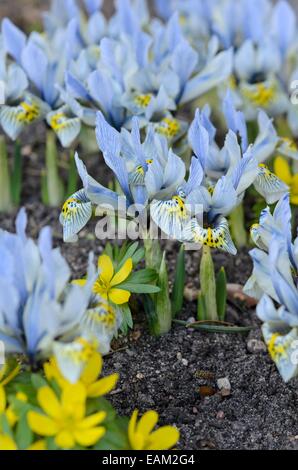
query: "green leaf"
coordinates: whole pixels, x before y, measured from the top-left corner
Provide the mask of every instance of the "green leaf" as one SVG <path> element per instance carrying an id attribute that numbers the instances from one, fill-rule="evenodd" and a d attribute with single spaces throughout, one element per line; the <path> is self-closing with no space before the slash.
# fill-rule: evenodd
<path id="1" fill-rule="evenodd" d="M 106 432 L 102 439 L 94 446 L 94 450 L 128 450 L 130 447 L 128 439 L 128 418 L 124 417 L 119 417 L 106 426 Z"/>
<path id="2" fill-rule="evenodd" d="M 174 323 L 185 327 L 208 332 L 215 333 L 221 333 L 228 334 L 230 333 L 245 334 L 249 332 L 255 328 L 253 327 L 247 327 L 228 325 L 221 325 L 206 321 L 206 323 L 203 321 L 193 323 L 189 323 L 185 321 L 173 319 Z"/>
<path id="3" fill-rule="evenodd" d="M 12 201 L 11 190 L 12 192 L 11 183 L 11 178 L 9 170 L 7 150 L 6 144 L 4 136 L 1 135 L 0 138 L 0 212 L 9 212 L 12 208 L 13 204 Z"/>
<path id="4" fill-rule="evenodd" d="M 122 317 L 121 331 L 124 333 L 122 334 L 127 334 L 129 328 L 133 329 L 133 321 L 131 311 L 128 304 L 125 304 L 117 307 L 121 313 Z"/>
<path id="5" fill-rule="evenodd" d="M 134 267 L 135 266 L 137 266 L 145 257 L 145 252 L 144 248 L 139 248 L 132 257 Z"/>
<path id="6" fill-rule="evenodd" d="M 200 293 L 198 294 L 197 305 L 197 317 L 199 321 L 206 320 L 207 318 L 206 308 L 204 296 Z"/>
<path id="7" fill-rule="evenodd" d="M 128 259 L 133 257 L 135 253 L 138 248 L 139 244 L 140 243 L 136 242 L 132 244 L 130 244 L 127 248 L 127 243 L 124 244 L 125 250 L 120 259 L 118 260 L 120 261 L 119 268 L 121 268 L 125 263 Z"/>
<path id="8" fill-rule="evenodd" d="M 24 414 L 19 420 L 17 424 L 16 431 L 16 441 L 19 449 L 21 450 L 25 450 L 33 443 L 34 437 L 33 433 L 28 425 L 27 418 L 27 414 Z"/>
<path id="9" fill-rule="evenodd" d="M 134 284 L 132 283 L 140 284 L 144 284 L 152 282 L 157 280 L 158 276 L 158 274 L 155 270 L 150 268 L 146 268 L 132 273 L 130 275 L 127 279 L 125 283 Z M 122 286 L 121 285 L 120 283 L 118 287 Z"/>
<path id="10" fill-rule="evenodd" d="M 177 313 L 181 311 L 183 304 L 184 293 L 185 279 L 185 256 L 184 245 L 182 244 L 180 248 L 177 260 L 176 269 L 175 279 L 173 287 L 172 296 L 172 314 L 174 318 L 177 314 Z"/>
<path id="11" fill-rule="evenodd" d="M 44 386 L 48 386 L 48 384 L 44 378 L 39 374 L 36 373 L 31 375 L 31 380 L 33 385 L 35 389 L 38 389 Z"/>
<path id="12" fill-rule="evenodd" d="M 99 398 L 88 399 L 87 406 L 87 412 L 86 414 L 88 415 L 102 411 L 106 412 L 107 415 L 104 422 L 107 423 L 114 420 L 116 416 L 116 412 L 110 402 L 106 399 L 102 397 L 97 397 Z"/>
<path id="13" fill-rule="evenodd" d="M 76 192 L 78 188 L 78 174 L 77 170 L 74 156 L 74 152 L 70 152 L 69 157 L 69 162 L 68 177 L 67 186 L 66 199 Z"/>
<path id="14" fill-rule="evenodd" d="M 123 290 L 127 290 L 132 293 L 137 294 L 147 294 L 151 293 L 152 294 L 159 293 L 161 289 L 157 286 L 152 285 L 148 284 L 138 284 L 126 282 L 116 287 Z"/>
<path id="15" fill-rule="evenodd" d="M 107 243 L 105 247 L 104 254 L 108 255 L 112 260 L 113 258 L 113 248 L 111 244 L 112 243 Z"/>
<path id="16" fill-rule="evenodd" d="M 14 205 L 18 206 L 20 205 L 20 201 L 22 186 L 22 159 L 20 142 L 16 140 L 14 148 L 14 161 L 11 182 L 12 200 Z"/>
<path id="17" fill-rule="evenodd" d="M 217 276 L 216 283 L 216 298 L 218 315 L 220 320 L 224 321 L 226 313 L 227 290 L 227 280 L 225 271 L 224 267 L 222 267 L 219 272 Z"/>
<path id="18" fill-rule="evenodd" d="M 205 299 L 206 315 L 206 320 L 218 320 L 216 298 L 216 283 L 215 279 L 214 266 L 211 253 L 209 246 L 203 246 L 202 251 L 202 256 L 200 266 L 200 278 L 201 292 Z"/>
<path id="19" fill-rule="evenodd" d="M 46 180 L 48 200 L 50 206 L 55 207 L 60 206 L 63 200 L 65 192 L 64 190 L 63 183 L 59 175 L 58 166 L 58 153 L 56 140 L 56 136 L 52 131 L 48 131 L 46 141 Z"/>
<path id="20" fill-rule="evenodd" d="M 155 302 L 156 316 L 156 322 L 154 326 L 154 331 L 156 336 L 162 335 L 168 333 L 171 328 L 172 320 L 172 311 L 170 298 L 169 291 L 169 286 L 167 269 L 166 262 L 166 253 L 164 252 L 162 260 L 160 267 L 158 283 L 158 287 L 160 288 L 160 292 L 154 297 Z"/>
<path id="21" fill-rule="evenodd" d="M 154 301 L 152 296 L 145 294 L 143 297 L 143 301 L 144 309 L 146 314 L 148 325 L 149 330 L 152 335 L 155 334 L 155 326 L 157 323 L 157 317 L 155 305 Z"/>

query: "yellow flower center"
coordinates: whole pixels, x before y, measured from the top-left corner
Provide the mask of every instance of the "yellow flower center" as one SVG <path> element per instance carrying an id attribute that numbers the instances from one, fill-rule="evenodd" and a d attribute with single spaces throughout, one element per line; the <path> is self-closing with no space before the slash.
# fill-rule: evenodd
<path id="1" fill-rule="evenodd" d="M 178 134 L 181 128 L 179 121 L 175 119 L 168 118 L 164 118 L 161 122 L 157 127 L 157 132 L 169 138 L 174 137 Z"/>
<path id="2" fill-rule="evenodd" d="M 134 100 L 137 105 L 142 108 L 146 108 L 150 104 L 152 97 L 152 95 L 150 94 L 143 94 L 136 96 Z"/>
<path id="3" fill-rule="evenodd" d="M 63 113 L 58 113 L 53 116 L 52 117 L 50 121 L 50 125 L 54 131 L 58 131 L 62 129 L 66 126 L 66 115 Z"/>
<path id="4" fill-rule="evenodd" d="M 247 98 L 249 100 L 254 104 L 257 106 L 261 106 L 265 107 L 269 105 L 273 100 L 275 96 L 276 92 L 275 91 L 275 87 L 271 86 L 267 86 L 263 83 L 259 83 L 257 84 L 256 84 L 254 89 L 246 89 L 244 90 L 244 94 Z"/>
<path id="5" fill-rule="evenodd" d="M 282 336 L 278 333 L 274 333 L 271 337 L 268 343 L 268 349 L 269 353 L 273 360 L 274 361 L 275 361 L 286 355 L 285 347 L 284 346 L 280 344 L 276 344 L 278 339 Z"/>
<path id="6" fill-rule="evenodd" d="M 20 103 L 19 108 L 20 109 L 18 114 L 17 115 L 17 119 L 18 121 L 26 124 L 30 124 L 31 123 L 38 118 L 40 111 L 40 109 L 38 105 L 34 103 L 30 104 L 24 101 Z"/>

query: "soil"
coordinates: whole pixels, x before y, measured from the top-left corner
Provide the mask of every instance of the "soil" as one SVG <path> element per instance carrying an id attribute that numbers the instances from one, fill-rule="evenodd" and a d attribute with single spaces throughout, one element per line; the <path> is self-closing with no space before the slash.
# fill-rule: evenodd
<path id="1" fill-rule="evenodd" d="M 174 424 L 182 431 L 178 448 L 191 450 L 200 449 L 298 449 L 298 379 L 285 386 L 262 343 L 260 325 L 253 310 L 235 300 L 227 307 L 227 320 L 238 325 L 252 326 L 253 330 L 248 334 L 219 334 L 199 332 L 175 324 L 169 334 L 160 338 L 150 337 L 146 327 L 146 320 L 141 308 L 136 312 L 134 328 L 127 337 L 120 337 L 113 345 L 113 352 L 105 358 L 105 373 L 118 371 L 121 377 L 117 388 L 109 397 L 121 415 L 129 415 L 137 407 L 141 413 L 151 408 L 159 411 L 161 424 Z M 45 129 L 41 123 L 24 136 L 23 156 L 24 170 L 24 186 L 22 194 L 22 205 L 26 207 L 29 219 L 27 234 L 35 238 L 44 225 L 52 226 L 55 246 L 60 246 L 72 269 L 74 279 L 85 274 L 89 250 L 93 250 L 97 256 L 103 249 L 103 244 L 92 236 L 94 227 L 90 224 L 82 232 L 78 243 L 73 245 L 63 244 L 61 228 L 58 221 L 59 209 L 45 207 L 40 202 L 40 175 L 43 170 Z M 214 253 L 215 268 L 225 267 L 229 282 L 244 284 L 251 272 L 251 261 L 246 249 L 242 251 L 235 257 L 219 252 Z M 191 289 L 198 286 L 199 252 L 188 252 L 186 256 L 187 279 L 186 284 Z M 88 159 L 87 166 L 95 178 L 106 184 L 109 177 L 97 154 Z M 168 244 L 166 248 L 170 279 L 173 280 L 179 244 Z M 185 301 L 184 307 L 179 317 L 185 320 L 196 316 L 196 302 Z M 16 212 L 8 215 L 0 215 L 0 228 L 13 231 Z M 15 17 L 14 1 L 6 2 L 0 3 L 0 17 L 4 11 Z M 217 379 L 228 378 L 231 385 L 231 391 L 224 393 L 218 389 Z M 259 351 L 252 350 L 249 345 L 251 339 L 258 340 Z M 42 2 L 27 1 L 31 6 L 40 8 Z M 9 153 L 13 152 L 10 144 Z"/>

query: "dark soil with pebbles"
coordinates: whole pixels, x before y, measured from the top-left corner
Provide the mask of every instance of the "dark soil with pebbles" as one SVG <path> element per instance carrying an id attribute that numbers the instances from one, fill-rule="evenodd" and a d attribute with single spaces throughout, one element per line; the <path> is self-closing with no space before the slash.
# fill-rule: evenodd
<path id="1" fill-rule="evenodd" d="M 129 415 L 136 407 L 142 412 L 153 408 L 159 412 L 161 423 L 174 423 L 181 431 L 180 449 L 298 449 L 298 380 L 285 385 L 268 355 L 261 339 L 259 324 L 253 311 L 236 301 L 228 305 L 227 320 L 240 325 L 250 325 L 254 328 L 248 335 L 234 334 L 218 334 L 201 332 L 174 325 L 170 333 L 160 338 L 151 337 L 147 331 L 146 320 L 141 308 L 135 315 L 135 327 L 128 337 L 120 337 L 113 345 L 113 352 L 105 358 L 105 373 L 120 372 L 120 379 L 117 388 L 109 397 L 120 414 Z M 74 245 L 63 245 L 58 221 L 59 210 L 45 208 L 39 203 L 28 202 L 26 206 L 29 217 L 28 233 L 36 237 L 41 227 L 49 223 L 53 229 L 55 244 L 60 246 L 71 266 L 75 277 L 83 275 L 86 270 L 88 251 L 93 250 L 98 256 L 103 248 L 102 243 L 90 238 L 92 226 L 83 231 L 78 243 Z M 216 252 L 214 256 L 216 267 L 224 265 L 230 282 L 244 283 L 250 273 L 251 265 L 248 255 L 244 252 L 235 257 Z M 186 253 L 187 275 L 187 285 L 197 287 L 199 253 Z M 175 262 L 178 245 L 169 245 L 168 262 L 171 279 L 175 268 Z M 187 319 L 196 315 L 196 303 L 187 301 L 179 318 Z M 0 228 L 13 230 L 14 216 L 2 216 L 0 218 Z M 219 390 L 217 380 L 228 378 L 230 389 Z"/>

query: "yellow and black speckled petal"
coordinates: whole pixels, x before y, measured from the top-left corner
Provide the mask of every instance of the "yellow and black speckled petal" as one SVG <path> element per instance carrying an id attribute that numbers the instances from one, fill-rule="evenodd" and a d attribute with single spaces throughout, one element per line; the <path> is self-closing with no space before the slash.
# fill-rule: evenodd
<path id="1" fill-rule="evenodd" d="M 63 237 L 65 242 L 72 242 L 77 240 L 77 233 L 87 224 L 90 219 L 92 215 L 92 204 L 86 195 L 84 190 L 80 190 L 67 200 L 62 207 L 62 211 L 60 215 L 60 222 L 63 227 Z"/>
<path id="2" fill-rule="evenodd" d="M 263 196 L 268 204 L 272 204 L 276 202 L 285 194 L 290 191 L 289 190 L 288 186 L 282 181 L 273 173 L 269 170 L 267 166 L 263 164 L 259 164 L 258 173 L 257 177 L 254 182 L 255 189 Z"/>
<path id="3" fill-rule="evenodd" d="M 190 219 L 190 215 L 187 210 L 186 206 L 185 201 L 181 196 L 175 195 L 169 200 L 164 201 L 160 200 L 153 200 L 150 206 L 150 211 L 152 219 L 159 228 L 167 235 L 171 238 L 178 240 L 182 240 L 184 229 L 186 224 Z"/>
<path id="4" fill-rule="evenodd" d="M 204 245 L 227 252 L 234 255 L 238 252 L 237 251 L 231 237 L 227 220 L 223 217 L 219 217 L 215 224 L 211 227 L 205 228 L 201 227 L 196 219 L 192 219 L 185 229 L 184 234 L 184 241 L 196 243 Z"/>

